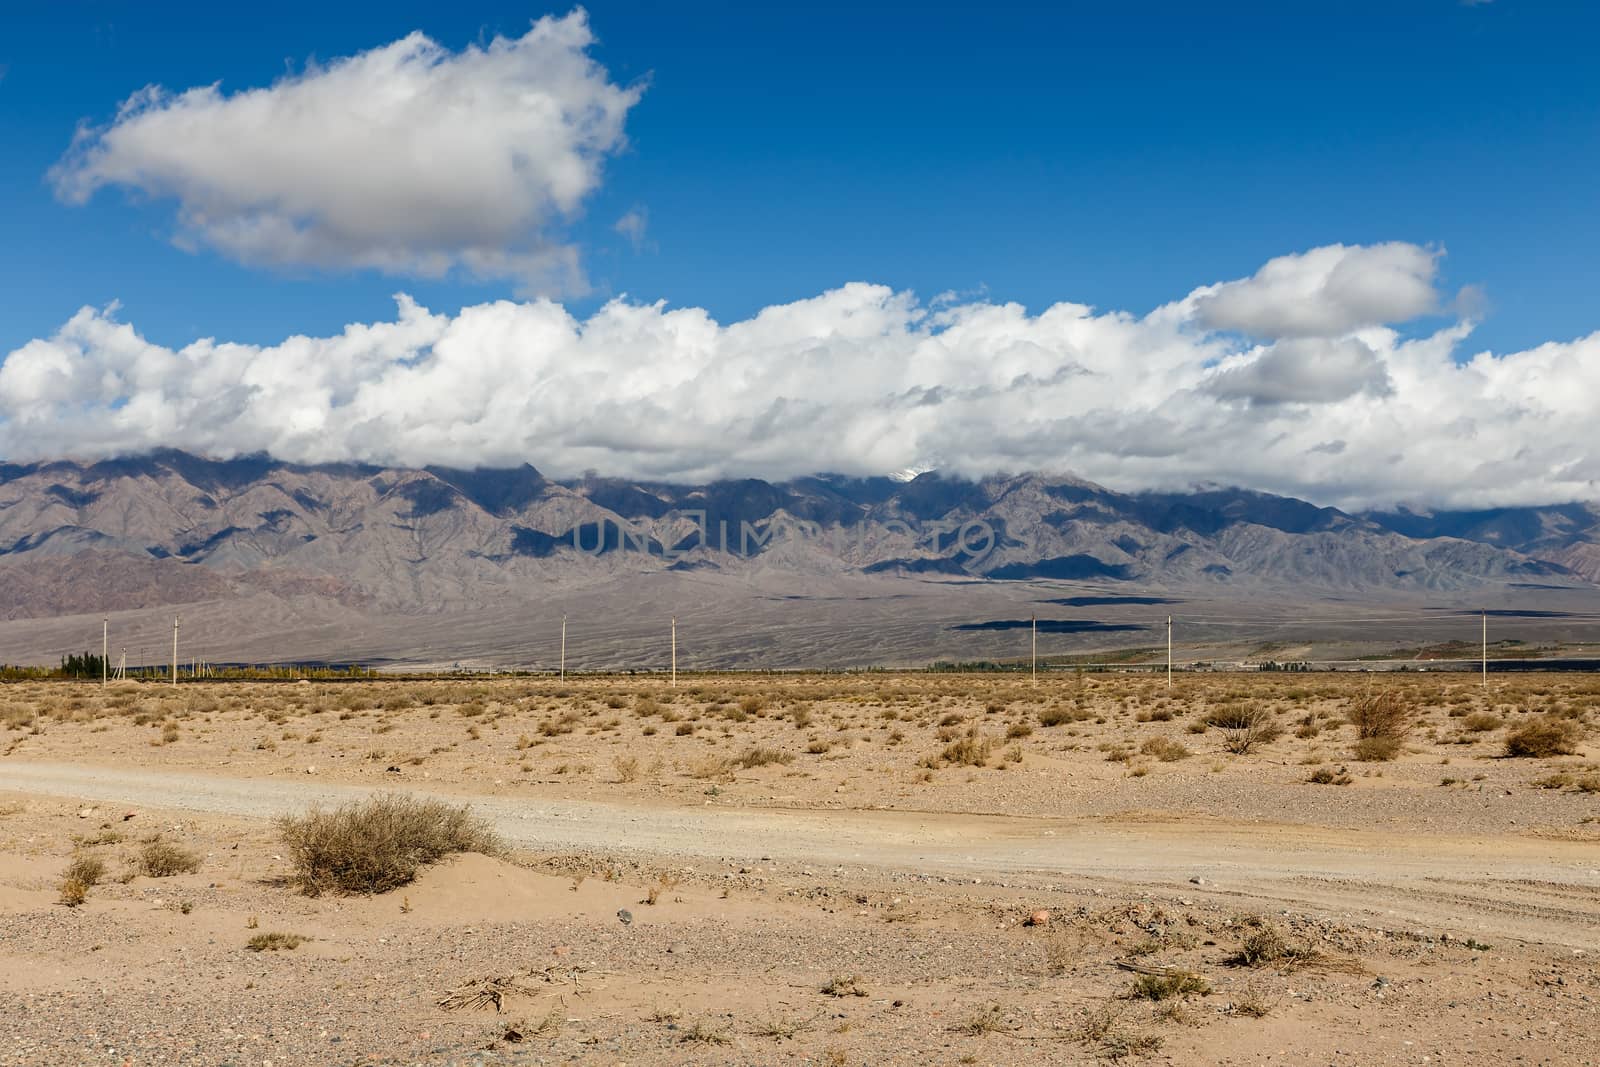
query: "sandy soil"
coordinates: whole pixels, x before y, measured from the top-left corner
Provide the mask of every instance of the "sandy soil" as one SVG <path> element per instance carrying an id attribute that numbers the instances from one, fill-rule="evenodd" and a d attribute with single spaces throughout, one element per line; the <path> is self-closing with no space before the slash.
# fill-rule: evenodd
<path id="1" fill-rule="evenodd" d="M 1600 1059 L 1600 795 L 1587 733 L 1600 686 L 1585 678 L 1520 678 L 1484 692 L 1460 679 L 1396 679 L 1420 719 L 1396 761 L 1356 762 L 1345 714 L 1367 681 L 1333 677 L 1190 678 L 1172 695 L 1151 679 L 1096 677 L 1040 687 L 980 677 L 907 676 L 699 679 L 670 692 L 657 680 L 182 687 L 9 686 L 0 695 L 0 1064 L 653 1063 L 1058 1063 L 1134 1057 L 1154 1063 L 1593 1063 Z M 294 891 L 272 817 L 392 788 L 470 802 L 509 842 L 505 857 L 456 856 L 388 895 L 308 898 Z M 1505 759 L 1507 731 L 1549 714 L 1573 723 L 1576 752 L 1552 759 Z M 1268 709 L 1287 730 L 1239 755 L 1222 727 L 1190 731 L 1215 711 L 1241 705 Z M 158 878 L 133 873 L 142 840 L 156 834 L 201 856 L 198 872 Z M 1143 970 L 1199 974 L 1211 989 L 1154 1001 L 1130 995 Z M 76 908 L 60 904 L 63 868 L 84 854 L 102 857 L 108 873 Z M 1232 959 L 1268 925 L 1299 953 L 1252 967 Z M 439 1001 L 488 978 L 502 979 L 501 1004 L 454 1008 Z M 245 943 L 265 930 L 307 937 L 293 950 L 250 952 Z M 1307 781 L 1319 769 L 1345 786 Z"/>

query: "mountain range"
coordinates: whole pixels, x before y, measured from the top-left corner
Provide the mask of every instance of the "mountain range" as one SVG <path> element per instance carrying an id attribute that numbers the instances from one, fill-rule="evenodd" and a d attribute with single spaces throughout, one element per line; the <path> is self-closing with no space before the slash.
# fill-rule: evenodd
<path id="1" fill-rule="evenodd" d="M 1290 498 L 1233 488 L 1121 493 L 1071 476 L 1033 473 L 968 480 L 932 472 L 871 478 L 820 475 L 777 484 L 748 478 L 693 486 L 599 477 L 551 480 L 530 466 L 498 470 L 402 469 L 356 464 L 298 465 L 257 456 L 220 460 L 169 451 L 92 463 L 0 464 L 0 621 L 0 653 L 41 658 L 22 622 L 195 605 L 250 604 L 257 619 L 288 605 L 295 619 L 336 619 L 359 630 L 365 621 L 445 620 L 582 603 L 587 593 L 626 605 L 630 588 L 740 591 L 712 597 L 725 615 L 781 586 L 797 599 L 831 595 L 880 599 L 914 587 L 919 603 L 976 586 L 1015 600 L 1019 589 L 1065 581 L 1127 594 L 1143 590 L 1208 599 L 1469 599 L 1491 589 L 1593 591 L 1600 580 L 1600 506 L 1586 502 L 1469 512 L 1376 511 L 1352 514 Z"/>

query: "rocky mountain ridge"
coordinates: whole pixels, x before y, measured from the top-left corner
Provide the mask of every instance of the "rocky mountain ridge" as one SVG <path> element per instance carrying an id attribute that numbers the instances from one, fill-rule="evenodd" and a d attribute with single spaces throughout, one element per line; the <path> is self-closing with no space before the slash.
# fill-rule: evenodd
<path id="1" fill-rule="evenodd" d="M 907 480 L 821 475 L 778 484 L 752 479 L 686 486 L 598 477 L 552 481 L 529 465 L 505 470 L 403 469 L 354 464 L 296 465 L 258 456 L 219 461 L 171 451 L 95 463 L 0 464 L 0 618 L 45 617 L 259 593 L 323 598 L 362 611 L 433 613 L 508 599 L 523 600 L 663 570 L 810 576 L 879 575 L 926 581 L 1078 580 L 1164 588 L 1294 588 L 1328 594 L 1382 590 L 1459 591 L 1484 583 L 1587 585 L 1600 579 L 1600 510 L 1593 503 L 1469 513 L 1347 513 L 1289 498 L 1237 489 L 1122 494 L 1068 475 L 1025 474 L 968 481 L 928 472 Z"/>

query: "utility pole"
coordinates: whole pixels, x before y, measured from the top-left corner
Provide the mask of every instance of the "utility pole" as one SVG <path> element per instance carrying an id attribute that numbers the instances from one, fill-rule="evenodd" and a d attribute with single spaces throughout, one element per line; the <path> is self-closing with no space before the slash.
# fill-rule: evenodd
<path id="1" fill-rule="evenodd" d="M 1035 612 L 1031 619 L 1032 653 L 1032 683 L 1035 688 L 1037 685 L 1037 617 Z"/>
<path id="2" fill-rule="evenodd" d="M 107 686 L 109 673 L 108 658 L 109 647 L 108 644 L 108 632 L 109 624 L 108 619 L 103 619 L 103 639 L 102 662 L 102 686 L 103 690 Z"/>
<path id="3" fill-rule="evenodd" d="M 565 673 L 565 661 L 567 626 L 567 618 L 564 614 L 562 618 L 561 635 L 560 658 L 560 678 L 564 681 Z"/>
<path id="4" fill-rule="evenodd" d="M 1169 615 L 1166 621 L 1167 653 L 1166 686 L 1170 690 L 1172 682 L 1172 633 L 1173 617 Z"/>
<path id="5" fill-rule="evenodd" d="M 671 621 L 671 686 L 676 687 L 676 620 L 674 616 Z"/>
<path id="6" fill-rule="evenodd" d="M 172 662 L 171 683 L 175 688 L 178 683 L 178 641 L 179 617 L 175 615 L 173 623 L 173 641 Z"/>
<path id="7" fill-rule="evenodd" d="M 1482 685 L 1486 688 L 1488 684 L 1487 649 L 1487 613 L 1485 608 L 1482 612 Z"/>

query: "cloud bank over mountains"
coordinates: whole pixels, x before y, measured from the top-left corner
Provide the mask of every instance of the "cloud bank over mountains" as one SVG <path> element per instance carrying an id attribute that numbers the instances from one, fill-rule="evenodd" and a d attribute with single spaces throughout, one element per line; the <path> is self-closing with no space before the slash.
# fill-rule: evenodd
<path id="1" fill-rule="evenodd" d="M 1593 397 L 1600 394 L 1600 334 L 1511 354 L 1467 353 L 1472 299 L 1440 291 L 1441 250 L 1405 243 L 1315 248 L 1273 259 L 1249 277 L 1202 286 L 1142 316 L 1065 302 L 1032 313 L 1013 303 L 933 298 L 858 282 L 722 324 L 700 308 L 614 300 L 581 320 L 551 296 L 584 290 L 580 255 L 561 230 L 597 189 L 643 86 L 620 86 L 590 54 L 595 40 L 582 9 L 536 21 L 524 36 L 450 51 L 420 33 L 253 88 L 144 89 L 104 125 L 84 128 L 49 177 L 62 200 L 80 203 L 107 186 L 176 204 L 175 241 L 254 265 L 500 279 L 528 298 L 433 313 L 400 294 L 396 318 L 264 347 L 208 338 L 174 350 L 146 339 L 112 307 L 82 309 L 53 335 L 27 343 L 0 362 L 0 459 L 95 458 L 170 446 L 220 457 L 263 450 L 285 460 L 500 466 L 530 462 L 559 477 L 584 472 L 690 482 L 740 475 L 780 478 L 817 472 L 1070 470 L 1119 489 L 1230 483 L 1348 507 L 1399 503 L 1459 507 L 1600 499 Z M 614 227 L 638 248 L 647 245 L 648 205 L 636 205 Z"/>
<path id="2" fill-rule="evenodd" d="M 931 467 L 970 475 L 1028 469 L 1069 470 L 1119 489 L 1230 483 L 1348 507 L 1404 502 L 1457 508 L 1600 498 L 1593 397 L 1600 394 L 1600 333 L 1513 354 L 1463 354 L 1473 323 L 1461 318 L 1411 337 L 1396 328 L 1449 304 L 1436 282 L 1440 251 L 1404 244 L 1323 247 L 1274 259 L 1252 277 L 1199 288 L 1142 316 L 1062 302 L 1033 314 L 1013 303 L 922 301 L 882 286 L 854 283 L 722 325 L 701 309 L 614 300 L 581 321 L 551 299 L 489 302 L 440 315 L 401 295 L 394 321 L 350 325 L 335 337 L 292 337 L 268 347 L 205 339 L 175 350 L 146 340 L 112 308 L 83 308 L 54 335 L 13 350 L 0 365 L 0 455 L 12 460 L 101 457 L 169 446 L 223 457 L 262 450 L 285 460 L 501 466 L 529 462 L 556 476 L 597 471 L 658 480 L 702 481 L 727 475 L 780 478 L 827 470 L 862 475 Z"/>
<path id="3" fill-rule="evenodd" d="M 284 78 L 271 86 L 229 94 L 216 84 L 173 93 L 152 85 L 125 101 L 109 125 L 81 129 L 71 150 L 50 174 L 58 196 L 79 204 L 107 185 L 178 203 L 177 242 L 205 246 L 244 263 L 279 267 L 370 268 L 396 274 L 438 276 L 457 270 L 477 278 L 506 278 L 532 293 L 582 290 L 578 250 L 562 241 L 557 230 L 600 184 L 602 161 L 624 145 L 623 123 L 643 87 L 621 87 L 587 54 L 594 38 L 582 9 L 562 18 L 540 18 L 524 36 L 450 52 L 421 33 Z"/>

